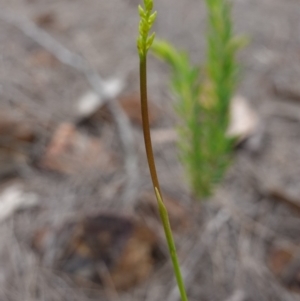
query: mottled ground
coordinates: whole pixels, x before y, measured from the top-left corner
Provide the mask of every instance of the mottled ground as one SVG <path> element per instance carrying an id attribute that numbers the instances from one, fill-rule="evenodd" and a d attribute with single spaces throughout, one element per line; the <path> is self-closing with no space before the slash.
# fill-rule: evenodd
<path id="1" fill-rule="evenodd" d="M 300 223 L 297 200 L 300 204 L 300 150 L 300 90 L 298 86 L 300 79 L 300 3 L 296 0 L 236 0 L 233 7 L 236 31 L 249 37 L 250 43 L 240 54 L 239 58 L 242 68 L 239 93 L 247 98 L 260 117 L 261 125 L 259 139 L 236 150 L 234 162 L 225 179 L 209 202 L 202 204 L 194 203 L 187 187 L 173 142 L 158 142 L 154 145 L 158 163 L 158 170 L 163 188 L 191 212 L 192 228 L 176 235 L 190 300 L 228 300 L 236 301 L 299 300 L 299 271 L 294 273 L 291 280 L 279 281 L 269 269 L 272 254 L 270 250 L 285 248 L 290 257 L 298 258 L 300 242 Z M 114 122 L 100 122 L 96 131 L 107 149 L 115 155 L 115 168 L 102 170 L 91 167 L 66 177 L 39 168 L 38 163 L 54 130 L 61 122 L 77 122 L 76 103 L 83 94 L 91 89 L 83 75 L 72 68 L 60 63 L 23 32 L 0 16 L 0 103 L 2 112 L 18 111 L 26 121 L 32 122 L 38 133 L 38 139 L 30 153 L 30 159 L 16 167 L 16 175 L 28 190 L 38 195 L 39 205 L 38 209 L 19 212 L 0 224 L 0 301 L 35 300 L 59 301 L 66 300 L 163 300 L 173 301 L 178 300 L 169 263 L 157 268 L 149 279 L 141 285 L 124 293 L 111 293 L 77 287 L 68 277 L 38 264 L 38 258 L 30 246 L 33 233 L 42 226 L 60 224 L 71 217 L 79 217 L 98 210 L 114 210 L 120 213 L 126 206 L 120 196 L 126 185 L 127 176 L 123 167 L 124 159 L 119 135 Z M 137 9 L 138 0 L 80 0 L 0 0 L 1 14 L 11 14 L 22 24 L 23 17 L 35 22 L 67 48 L 82 56 L 106 79 L 120 77 L 125 80 L 124 96 L 138 93 L 138 58 L 135 44 L 138 20 Z M 189 0 L 184 1 L 160 0 L 155 5 L 159 13 L 155 28 L 158 37 L 167 39 L 180 48 L 190 52 L 193 62 L 202 64 L 205 55 L 205 7 L 203 1 Z M 172 107 L 172 97 L 168 89 L 168 70 L 159 62 L 149 59 L 149 93 L 151 100 L 160 110 L 161 116 L 154 129 L 168 129 L 177 123 Z M 139 171 L 139 181 L 135 184 L 137 193 L 128 206 L 138 203 L 138 194 L 151 189 L 144 153 L 140 125 L 133 125 Z M 292 197 L 284 200 L 278 194 Z"/>

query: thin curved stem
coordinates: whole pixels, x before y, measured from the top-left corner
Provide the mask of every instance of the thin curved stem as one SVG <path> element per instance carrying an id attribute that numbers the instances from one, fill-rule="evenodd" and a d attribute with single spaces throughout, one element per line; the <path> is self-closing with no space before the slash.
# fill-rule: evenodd
<path id="1" fill-rule="evenodd" d="M 150 129 L 148 111 L 147 85 L 147 61 L 146 56 L 140 58 L 140 83 L 141 103 L 141 107 L 142 119 L 144 138 L 145 146 L 147 157 L 149 167 L 152 181 L 154 189 L 154 191 L 156 186 L 161 196 L 161 192 L 158 177 L 157 175 L 155 162 L 153 152 L 152 144 L 151 140 Z"/>
<path id="2" fill-rule="evenodd" d="M 157 200 L 160 216 L 162 221 L 172 263 L 174 272 L 181 297 L 181 301 L 188 301 L 188 300 L 183 280 L 177 255 L 176 249 L 169 221 L 168 213 L 165 206 L 163 201 L 158 178 L 156 168 L 153 152 L 150 130 L 148 112 L 147 89 L 147 66 L 146 53 L 144 56 L 140 56 L 140 82 L 141 104 L 142 119 L 145 145 L 148 163 L 149 167 L 154 190 Z"/>

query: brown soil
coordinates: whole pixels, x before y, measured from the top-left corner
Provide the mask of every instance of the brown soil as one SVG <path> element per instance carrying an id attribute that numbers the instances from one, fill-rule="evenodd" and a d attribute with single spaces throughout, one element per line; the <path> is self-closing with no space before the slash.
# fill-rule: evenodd
<path id="1" fill-rule="evenodd" d="M 239 57 L 242 67 L 239 92 L 250 100 L 261 119 L 260 136 L 236 149 L 234 162 L 225 179 L 209 202 L 197 203 L 191 197 L 173 142 L 157 142 L 154 146 L 163 190 L 177 200 L 189 213 L 189 226 L 175 235 L 190 300 L 256 300 L 299 300 L 299 272 L 300 220 L 299 215 L 300 181 L 300 93 L 297 84 L 300 80 L 300 5 L 298 0 L 234 0 L 234 19 L 237 32 L 246 34 L 251 41 Z M 115 158 L 113 168 L 100 169 L 91 167 L 66 175 L 43 169 L 39 163 L 54 132 L 62 123 L 77 122 L 76 107 L 77 101 L 90 88 L 84 77 L 75 70 L 62 64 L 19 29 L 0 18 L 0 55 L 1 112 L 17 111 L 27 123 L 34 124 L 36 139 L 26 160 L 4 159 L 12 164 L 10 176 L 17 176 L 26 186 L 26 190 L 38 194 L 39 204 L 34 210 L 20 211 L 0 224 L 0 301 L 35 300 L 59 301 L 66 300 L 163 300 L 174 301 L 178 299 L 169 262 L 164 263 L 142 284 L 124 292 L 79 287 L 65 274 L 40 264 L 37 254 L 32 250 L 31 243 L 34 233 L 45 226 L 56 227 L 71 218 L 81 217 L 96 211 L 117 211 L 128 206 L 120 199 L 121 192 L 125 189 L 127 176 L 123 168 L 124 157 L 115 123 L 111 120 L 99 120 L 93 123 L 93 132 L 90 124 L 82 126 L 81 131 L 100 138 Z M 137 0 L 85 0 L 0 0 L 1 14 L 10 13 L 19 19 L 26 18 L 35 22 L 70 50 L 80 54 L 105 78 L 122 76 L 125 80 L 125 95 L 135 95 L 138 90 L 138 59 L 135 43 L 138 19 Z M 184 1 L 164 0 L 156 3 L 159 15 L 155 28 L 157 35 L 190 52 L 194 62 L 201 63 L 205 55 L 205 7 L 203 1 L 189 0 Z M 166 68 L 154 59 L 149 60 L 149 94 L 161 113 L 160 121 L 155 123 L 155 129 L 169 128 L 177 124 L 172 105 L 172 98 L 168 90 L 168 74 Z M 136 205 L 144 193 L 151 190 L 140 125 L 136 123 L 133 128 L 140 171 L 139 182 L 135 184 L 139 193 L 128 205 Z M 0 173 L 2 182 L 6 181 L 8 175 Z"/>

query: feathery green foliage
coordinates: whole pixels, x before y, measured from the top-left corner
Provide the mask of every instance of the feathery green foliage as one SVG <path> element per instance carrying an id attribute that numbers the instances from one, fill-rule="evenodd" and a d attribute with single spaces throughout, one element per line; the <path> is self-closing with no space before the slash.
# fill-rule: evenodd
<path id="1" fill-rule="evenodd" d="M 178 128 L 180 156 L 185 168 L 192 190 L 197 197 L 208 197 L 213 191 L 214 187 L 223 177 L 226 170 L 230 163 L 233 149 L 233 139 L 228 138 L 226 134 L 229 121 L 230 101 L 234 92 L 237 81 L 237 74 L 238 66 L 236 60 L 237 50 L 242 46 L 243 40 L 233 34 L 231 16 L 231 4 L 226 0 L 206 0 L 208 11 L 207 57 L 202 78 L 200 79 L 199 67 L 194 67 L 190 62 L 187 54 L 180 52 L 170 44 L 164 41 L 155 42 L 152 48 L 155 55 L 170 65 L 172 70 L 171 85 L 173 92 L 177 95 L 176 110 L 182 121 Z"/>
<path id="2" fill-rule="evenodd" d="M 200 100 L 199 68 L 193 66 L 190 62 L 188 55 L 184 52 L 180 52 L 166 41 L 159 40 L 154 43 L 152 47 L 152 50 L 155 55 L 170 65 L 172 70 L 171 83 L 171 89 L 177 97 L 177 100 L 175 104 L 175 109 L 181 120 L 181 124 L 177 127 L 179 138 L 180 157 L 186 169 L 188 178 L 194 192 L 199 190 L 203 191 L 205 188 L 203 176 L 205 176 L 203 169 L 203 165 L 206 164 L 205 159 L 201 152 L 202 145 L 200 141 L 202 133 L 200 115 L 202 110 Z"/>
<path id="3" fill-rule="evenodd" d="M 150 30 L 156 17 L 156 12 L 152 14 L 153 4 L 153 0 L 144 0 L 145 10 L 139 5 L 139 12 L 141 19 L 139 27 L 139 36 L 137 41 L 137 45 L 140 58 L 140 82 L 141 106 L 143 125 L 144 140 L 149 168 L 154 190 L 156 197 L 160 214 L 164 229 L 165 234 L 169 249 L 169 251 L 173 266 L 174 274 L 176 278 L 182 301 L 188 301 L 182 277 L 172 233 L 169 221 L 168 214 L 163 201 L 159 181 L 157 175 L 151 139 L 149 121 L 148 112 L 147 89 L 147 52 L 151 45 L 154 39 L 154 33 L 149 37 Z"/>

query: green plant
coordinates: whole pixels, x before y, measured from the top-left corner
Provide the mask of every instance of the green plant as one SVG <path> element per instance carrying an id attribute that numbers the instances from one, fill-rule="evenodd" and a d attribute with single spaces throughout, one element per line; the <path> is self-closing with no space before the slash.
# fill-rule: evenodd
<path id="1" fill-rule="evenodd" d="M 231 4 L 225 0 L 206 0 L 208 11 L 207 57 L 201 80 L 200 75 L 200 68 L 192 65 L 187 54 L 179 51 L 166 41 L 156 41 L 152 48 L 154 54 L 169 64 L 172 70 L 171 85 L 173 91 L 177 97 L 175 108 L 177 113 L 181 119 L 181 123 L 178 127 L 180 157 L 185 167 L 192 190 L 197 197 L 206 197 L 212 194 L 215 184 L 222 179 L 226 170 L 230 163 L 233 150 L 234 139 L 228 138 L 226 133 L 229 121 L 230 103 L 237 81 L 238 66 L 236 60 L 237 50 L 242 46 L 243 40 L 233 34 L 231 16 Z"/>
<path id="2" fill-rule="evenodd" d="M 198 195 L 198 191 L 202 191 L 205 189 L 204 184 L 204 164 L 207 164 L 203 155 L 201 138 L 202 136 L 202 130 L 200 117 L 201 111 L 200 96 L 199 73 L 199 68 L 192 66 L 188 56 L 186 53 L 178 51 L 166 41 L 158 41 L 153 45 L 152 50 L 156 56 L 167 62 L 172 67 L 171 85 L 171 89 L 178 99 L 175 104 L 175 109 L 181 120 L 180 124 L 177 128 L 179 138 L 179 142 L 178 142 L 180 158 L 185 166 L 187 175 L 193 191 Z"/>
<path id="3" fill-rule="evenodd" d="M 152 26 L 156 18 L 156 12 L 152 13 L 153 5 L 153 0 L 144 0 L 144 8 L 139 6 L 140 21 L 139 28 L 139 35 L 137 40 L 137 44 L 140 61 L 140 82 L 141 104 L 144 138 L 147 157 L 150 172 L 154 190 L 157 199 L 160 216 L 162 221 L 173 267 L 174 273 L 176 278 L 182 301 L 188 301 L 180 269 L 177 255 L 174 241 L 169 221 L 168 214 L 163 201 L 155 164 L 151 140 L 148 112 L 147 91 L 147 53 L 154 40 L 155 34 L 148 36 Z"/>

